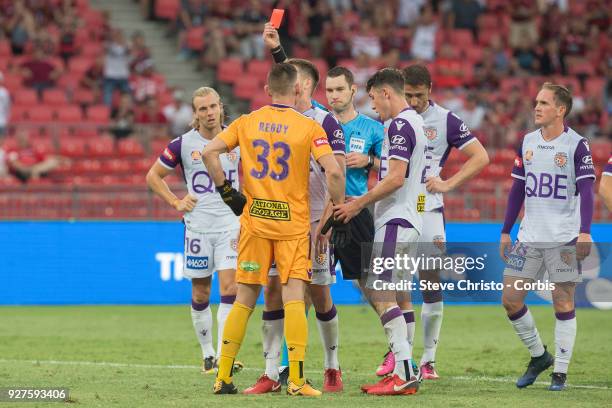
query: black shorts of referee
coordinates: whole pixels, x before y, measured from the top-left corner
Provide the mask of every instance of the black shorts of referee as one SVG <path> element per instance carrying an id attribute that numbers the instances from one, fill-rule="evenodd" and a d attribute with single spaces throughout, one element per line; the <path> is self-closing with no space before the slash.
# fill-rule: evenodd
<path id="1" fill-rule="evenodd" d="M 364 208 L 353 218 L 349 222 L 351 229 L 351 240 L 347 245 L 341 248 L 334 247 L 334 258 L 336 262 L 339 261 L 342 269 L 342 276 L 344 280 L 355 280 L 367 275 L 365 271 L 370 259 L 372 250 L 372 243 L 374 239 L 374 224 L 372 215 L 368 209 Z M 364 265 L 364 261 L 368 263 Z"/>

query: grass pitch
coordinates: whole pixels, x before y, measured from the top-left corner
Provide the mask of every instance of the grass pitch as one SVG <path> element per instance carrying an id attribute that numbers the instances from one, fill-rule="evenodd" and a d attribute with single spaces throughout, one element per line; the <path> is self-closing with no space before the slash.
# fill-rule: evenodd
<path id="1" fill-rule="evenodd" d="M 199 373 L 200 351 L 191 325 L 189 306 L 92 306 L 88 307 L 0 307 L 0 387 L 68 387 L 75 407 L 221 407 L 319 406 L 332 407 L 383 406 L 470 407 L 474 406 L 543 407 L 569 406 L 592 407 L 610 406 L 612 399 L 612 312 L 578 309 L 578 335 L 568 378 L 569 388 L 563 392 L 555 393 L 547 391 L 550 370 L 542 375 L 537 383 L 527 389 L 518 390 L 513 383 L 524 370 L 529 357 L 507 320 L 501 306 L 446 306 L 437 363 L 442 379 L 424 383 L 416 396 L 374 397 L 361 394 L 358 385 L 375 380 L 374 372 L 387 346 L 379 321 L 373 311 L 364 306 L 339 306 L 340 326 L 340 361 L 344 374 L 345 392 L 316 399 L 297 399 L 281 394 L 258 396 L 213 396 L 212 391 L 213 375 L 205 376 Z M 260 308 L 253 313 L 239 358 L 247 368 L 235 376 L 235 384 L 242 390 L 252 384 L 263 371 L 260 328 Z M 311 314 L 306 367 L 307 375 L 318 388 L 322 385 L 322 353 L 315 320 Z M 551 307 L 531 307 L 542 338 L 554 354 L 554 315 Z M 415 356 L 420 357 L 422 345 L 420 320 L 417 316 Z M 55 406 L 48 403 L 21 403 L 19 407 L 34 406 Z"/>

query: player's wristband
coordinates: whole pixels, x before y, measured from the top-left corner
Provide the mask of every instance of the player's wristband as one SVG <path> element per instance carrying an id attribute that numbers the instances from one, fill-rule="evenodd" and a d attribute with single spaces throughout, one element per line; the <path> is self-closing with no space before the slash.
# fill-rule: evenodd
<path id="1" fill-rule="evenodd" d="M 288 59 L 288 58 L 281 44 L 279 46 L 272 49 L 270 51 L 272 55 L 275 62 L 276 63 L 281 63 Z"/>
<path id="2" fill-rule="evenodd" d="M 374 163 L 374 159 L 372 155 L 369 155 L 368 158 L 368 164 L 364 167 L 366 171 L 368 171 L 373 167 Z"/>

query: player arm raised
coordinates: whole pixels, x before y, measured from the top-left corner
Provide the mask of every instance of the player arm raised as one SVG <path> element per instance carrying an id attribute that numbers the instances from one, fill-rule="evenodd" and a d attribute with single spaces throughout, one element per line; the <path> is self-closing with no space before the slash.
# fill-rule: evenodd
<path id="1" fill-rule="evenodd" d="M 280 38 L 278 32 L 269 22 L 265 24 L 264 29 L 262 35 L 265 46 L 269 49 L 276 63 L 286 62 L 288 58 L 280 42 Z"/>
<path id="2" fill-rule="evenodd" d="M 170 174 L 175 169 L 169 169 L 156 161 L 146 175 L 146 181 L 149 188 L 166 202 L 180 212 L 189 212 L 193 210 L 197 201 L 197 198 L 189 194 L 180 199 L 171 191 L 164 178 Z"/>

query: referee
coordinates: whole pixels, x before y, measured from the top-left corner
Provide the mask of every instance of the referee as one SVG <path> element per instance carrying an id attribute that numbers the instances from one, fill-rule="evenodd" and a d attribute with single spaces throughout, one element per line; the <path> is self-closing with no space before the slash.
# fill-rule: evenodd
<path id="1" fill-rule="evenodd" d="M 346 147 L 346 200 L 363 195 L 368 191 L 368 180 L 370 171 L 378 171 L 380 164 L 380 157 L 384 133 L 384 128 L 381 123 L 355 110 L 353 100 L 357 89 L 354 83 L 354 77 L 351 71 L 345 67 L 337 66 L 328 71 L 325 85 L 326 97 L 335 117 L 339 120 L 345 135 Z M 343 280 L 360 280 L 363 274 L 362 260 L 369 262 L 374 233 L 373 217 L 369 209 L 364 208 L 357 216 L 350 220 L 351 239 L 346 245 L 334 248 L 334 258 L 340 262 L 342 270 Z"/>

